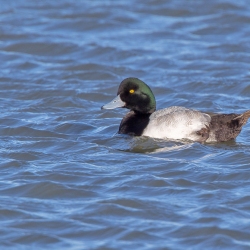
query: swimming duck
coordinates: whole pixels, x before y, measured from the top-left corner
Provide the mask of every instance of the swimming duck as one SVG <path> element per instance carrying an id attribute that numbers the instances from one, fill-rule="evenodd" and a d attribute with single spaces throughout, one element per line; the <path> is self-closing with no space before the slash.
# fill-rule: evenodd
<path id="1" fill-rule="evenodd" d="M 235 139 L 241 131 L 243 125 L 245 125 L 250 115 L 250 110 L 249 110 L 242 114 L 228 114 L 206 113 L 196 110 L 178 106 L 174 106 L 159 110 L 156 111 L 156 103 L 154 95 L 149 86 L 139 79 L 130 77 L 123 80 L 118 88 L 117 97 L 115 98 L 109 103 L 103 106 L 102 109 L 113 109 L 119 107 L 131 109 L 130 110 L 121 121 L 118 133 L 123 134 L 127 134 L 137 136 L 145 136 L 163 139 L 186 139 L 201 142 L 221 142 Z"/>

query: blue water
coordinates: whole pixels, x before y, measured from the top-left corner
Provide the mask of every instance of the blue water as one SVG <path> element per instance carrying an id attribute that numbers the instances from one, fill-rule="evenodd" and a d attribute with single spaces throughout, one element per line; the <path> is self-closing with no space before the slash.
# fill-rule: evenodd
<path id="1" fill-rule="evenodd" d="M 217 0 L 207 1 L 161 1 L 157 0 L 139 1 L 36 1 L 25 0 L 21 1 L 0 1 L 0 56 L 1 60 L 0 83 L 0 202 L 0 249 L 212 249 L 250 249 L 250 124 L 246 125 L 235 141 L 225 143 L 205 144 L 118 135 L 117 130 L 126 110 L 101 110 L 101 106 L 115 97 L 119 83 L 125 78 L 131 76 L 140 78 L 150 86 L 156 97 L 158 109 L 174 105 L 179 105 L 204 111 L 224 113 L 239 113 L 250 109 L 249 65 L 250 51 L 250 9 L 248 1 Z"/>

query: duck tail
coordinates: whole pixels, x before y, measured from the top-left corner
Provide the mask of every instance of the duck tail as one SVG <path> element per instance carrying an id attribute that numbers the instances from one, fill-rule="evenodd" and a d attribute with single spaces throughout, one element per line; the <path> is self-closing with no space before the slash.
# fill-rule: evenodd
<path id="1" fill-rule="evenodd" d="M 233 120 L 238 120 L 242 125 L 246 124 L 250 116 L 250 110 L 247 111 L 240 115 L 234 118 Z"/>

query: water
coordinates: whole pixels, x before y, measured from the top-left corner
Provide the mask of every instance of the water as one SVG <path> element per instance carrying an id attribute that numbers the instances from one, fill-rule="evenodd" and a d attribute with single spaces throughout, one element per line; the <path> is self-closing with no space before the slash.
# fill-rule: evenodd
<path id="1" fill-rule="evenodd" d="M 1 62 L 0 85 L 1 110 L 0 119 L 1 150 L 0 201 L 0 249 L 203 249 L 250 249 L 250 124 L 246 125 L 234 143 L 203 144 L 180 141 L 168 141 L 145 138 L 133 138 L 116 134 L 121 119 L 127 111 L 122 109 L 101 111 L 100 107 L 114 97 L 120 81 L 129 76 L 138 77 L 150 85 L 156 97 L 158 109 L 173 105 L 180 105 L 205 111 L 229 112 L 242 112 L 250 108 L 249 65 L 250 9 L 248 0 L 176 1 L 161 1 L 157 0 L 141 1 L 22 1 L 0 1 L 0 54 Z"/>

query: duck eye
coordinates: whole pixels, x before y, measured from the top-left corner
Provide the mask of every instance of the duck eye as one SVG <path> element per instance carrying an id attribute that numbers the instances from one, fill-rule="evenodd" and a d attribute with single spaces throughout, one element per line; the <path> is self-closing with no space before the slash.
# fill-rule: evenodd
<path id="1" fill-rule="evenodd" d="M 130 89 L 129 92 L 130 93 L 132 94 L 136 91 L 134 89 Z"/>

